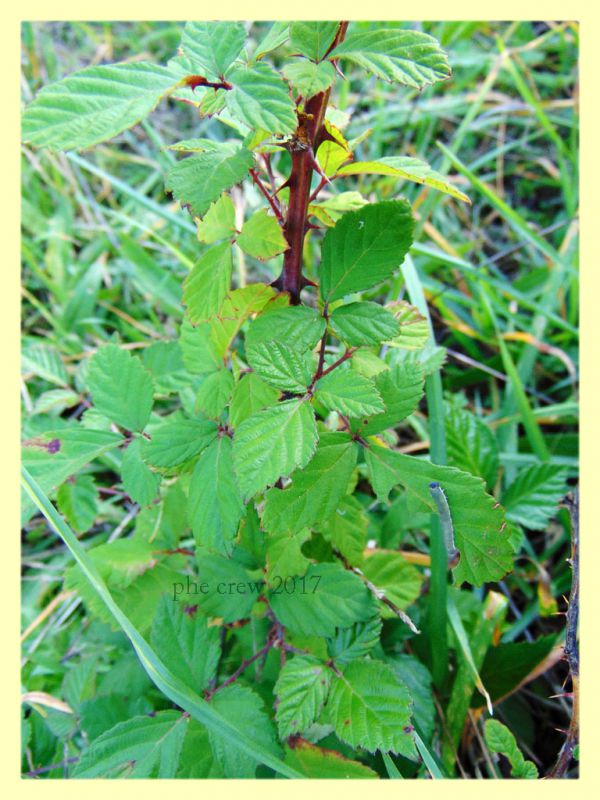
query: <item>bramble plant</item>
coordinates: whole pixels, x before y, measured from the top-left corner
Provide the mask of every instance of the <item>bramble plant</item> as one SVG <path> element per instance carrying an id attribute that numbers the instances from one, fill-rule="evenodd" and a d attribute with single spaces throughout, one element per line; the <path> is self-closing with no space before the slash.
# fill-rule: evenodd
<path id="1" fill-rule="evenodd" d="M 475 692 L 491 712 L 493 700 L 480 675 L 484 657 L 507 611 L 507 599 L 494 590 L 477 595 L 459 589 L 502 580 L 521 545 L 520 524 L 535 525 L 525 499 L 534 488 L 546 493 L 537 511 L 542 528 L 565 489 L 565 473 L 550 464 L 535 466 L 499 494 L 497 448 L 487 427 L 458 404 L 448 403 L 445 422 L 436 418 L 444 353 L 432 340 L 430 323 L 418 293 L 382 305 L 381 286 L 403 275 L 410 290 L 414 267 L 405 259 L 413 243 L 414 210 L 395 190 L 397 180 L 414 182 L 468 204 L 456 184 L 417 158 L 394 154 L 363 162 L 354 154 L 364 137 L 349 141 L 343 133 L 347 119 L 329 103 L 332 87 L 350 64 L 376 79 L 416 90 L 451 77 L 447 55 L 432 35 L 396 27 L 356 31 L 346 22 L 276 22 L 252 51 L 244 23 L 195 22 L 186 24 L 178 53 L 164 67 L 146 61 L 90 66 L 40 90 L 23 115 L 23 140 L 33 147 L 69 152 L 98 145 L 139 123 L 163 100 L 187 103 L 203 117 L 222 121 L 224 138 L 190 138 L 167 145 L 178 156 L 165 178 L 166 190 L 197 226 L 198 256 L 182 286 L 185 317 L 176 340 L 153 343 L 139 356 L 116 338 L 93 352 L 81 377 L 92 402 L 79 421 L 25 440 L 23 521 L 41 509 L 78 562 L 67 568 L 65 588 L 81 595 L 89 615 L 125 633 L 162 697 L 157 703 L 87 700 L 85 737 L 74 746 L 71 777 L 438 777 L 455 775 L 457 749 Z M 141 507 L 132 533 L 86 549 L 77 537 L 94 522 L 94 480 L 83 467 L 107 455 L 127 495 Z M 428 386 L 430 460 L 399 449 L 398 427 L 418 409 Z M 509 753 L 515 777 L 537 777 L 534 765 L 524 761 L 510 732 L 499 723 L 485 730 L 494 752 Z M 379 536 L 382 518 L 389 526 L 426 532 L 427 553 Z M 390 176 L 390 199 L 374 202 L 365 182 L 357 192 L 353 176 Z M 237 187 L 245 181 L 255 206 L 247 219 L 240 218 Z M 245 257 L 260 261 L 263 281 L 246 284 Z M 444 734 L 437 722 L 432 687 L 444 701 Z M 141 259 L 139 244 L 123 236 L 123 251 Z M 158 275 L 155 296 L 171 286 Z M 447 668 L 450 648 L 456 669 Z"/>

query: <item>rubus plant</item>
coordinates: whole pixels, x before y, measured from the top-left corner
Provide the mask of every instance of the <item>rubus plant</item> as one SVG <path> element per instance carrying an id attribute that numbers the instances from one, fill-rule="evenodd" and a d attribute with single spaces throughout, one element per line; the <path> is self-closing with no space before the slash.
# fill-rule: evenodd
<path id="1" fill-rule="evenodd" d="M 494 494 L 499 464 L 479 424 L 459 407 L 446 409 L 456 422 L 449 448 L 456 464 L 473 464 L 472 472 L 399 451 L 397 429 L 423 401 L 425 381 L 437 376 L 444 354 L 434 347 L 424 310 L 402 299 L 382 305 L 381 286 L 397 275 L 413 243 L 414 211 L 394 190 L 380 203 L 351 188 L 353 176 L 377 175 L 414 182 L 469 202 L 453 183 L 417 158 L 395 155 L 362 162 L 354 155 L 363 139 L 347 140 L 343 115 L 330 104 L 331 90 L 346 65 L 359 66 L 367 76 L 417 90 L 451 76 L 447 57 L 433 36 L 395 27 L 353 31 L 352 23 L 330 21 L 275 23 L 251 52 L 244 23 L 195 21 L 185 26 L 178 54 L 164 67 L 143 60 L 89 67 L 42 89 L 23 113 L 23 140 L 33 147 L 65 151 L 95 146 L 136 125 L 164 99 L 189 104 L 204 118 L 220 120 L 227 138 L 190 138 L 168 145 L 180 157 L 166 175 L 165 188 L 197 224 L 198 256 L 183 284 L 184 320 L 174 341 L 153 343 L 140 357 L 115 340 L 96 349 L 81 377 L 93 403 L 77 423 L 41 433 L 24 443 L 24 519 L 40 508 L 74 554 L 78 565 L 67 568 L 66 588 L 79 592 L 90 614 L 127 634 L 145 670 L 164 696 L 152 706 L 103 702 L 87 710 L 93 731 L 77 747 L 72 777 L 414 777 L 454 775 L 456 748 L 476 689 L 490 701 L 478 670 L 506 610 L 506 598 L 491 591 L 482 602 L 457 587 L 497 581 L 510 571 L 519 537 L 517 513 L 508 520 Z M 87 531 L 94 478 L 80 471 L 94 460 L 107 458 L 127 495 L 140 506 L 133 531 L 86 550 L 73 531 Z M 376 519 L 394 528 L 425 531 L 432 541 L 429 553 L 384 544 Z M 236 187 L 245 180 L 255 209 L 241 220 Z M 439 697 L 448 698 L 443 729 L 436 724 L 431 669 Z M 266 279 L 245 285 L 245 257 Z M 447 669 L 448 636 L 456 669 Z M 54 492 L 61 516 L 47 500 Z"/>

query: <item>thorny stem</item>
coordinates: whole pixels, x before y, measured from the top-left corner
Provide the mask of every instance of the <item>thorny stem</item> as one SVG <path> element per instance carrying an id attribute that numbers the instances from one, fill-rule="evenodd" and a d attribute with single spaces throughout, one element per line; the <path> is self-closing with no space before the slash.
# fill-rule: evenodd
<path id="1" fill-rule="evenodd" d="M 273 285 L 281 291 L 289 293 L 291 305 L 300 305 L 300 293 L 306 282 L 302 274 L 302 260 L 304 239 L 307 228 L 307 217 L 312 176 L 315 160 L 314 155 L 322 138 L 325 113 L 330 95 L 330 89 L 311 97 L 306 104 L 303 113 L 299 114 L 299 122 L 295 137 L 288 145 L 292 159 L 292 168 L 290 176 L 285 185 L 289 187 L 289 203 L 283 229 L 289 248 L 285 252 L 282 272 Z M 341 21 L 330 49 L 335 47 L 344 39 L 349 22 Z"/>
<path id="2" fill-rule="evenodd" d="M 572 582 L 566 618 L 567 621 L 564 654 L 569 666 L 572 688 L 572 706 L 571 719 L 566 739 L 561 749 L 555 765 L 546 778 L 560 778 L 564 777 L 572 760 L 574 751 L 579 741 L 579 650 L 577 637 L 579 610 L 579 493 L 576 489 L 572 494 L 567 495 L 564 501 L 571 517 L 572 537 L 571 554 Z"/>

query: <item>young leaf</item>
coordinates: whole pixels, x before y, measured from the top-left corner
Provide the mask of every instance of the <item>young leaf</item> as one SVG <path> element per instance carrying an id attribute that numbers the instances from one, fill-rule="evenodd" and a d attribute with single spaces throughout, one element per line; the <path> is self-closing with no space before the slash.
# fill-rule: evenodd
<path id="1" fill-rule="evenodd" d="M 326 519 L 333 514 L 343 496 L 347 493 L 349 481 L 357 459 L 357 450 L 348 433 L 322 433 L 314 456 L 304 468 L 296 470 L 292 475 L 292 484 L 285 489 L 272 488 L 267 492 L 262 524 L 269 533 L 298 532 L 320 520 Z"/>
<path id="2" fill-rule="evenodd" d="M 173 710 L 158 711 L 154 716 L 138 716 L 117 725 L 103 734 L 84 750 L 80 759 L 73 772 L 73 778 L 114 778 L 118 777 L 139 778 L 174 778 L 177 768 L 181 749 L 189 720 L 181 712 Z"/>
<path id="3" fill-rule="evenodd" d="M 385 157 L 373 161 L 363 162 L 355 162 L 340 167 L 336 175 L 342 176 L 368 174 L 373 174 L 393 176 L 429 187 L 450 195 L 460 200 L 470 203 L 468 196 L 449 183 L 445 177 L 431 168 L 429 164 L 419 159 L 410 157 Z"/>
<path id="4" fill-rule="evenodd" d="M 425 85 L 450 78 L 451 72 L 446 55 L 435 38 L 419 31 L 377 28 L 379 29 L 351 34 L 327 55 L 329 59 L 347 59 L 386 81 L 399 83 L 421 90 Z"/>
<path id="5" fill-rule="evenodd" d="M 332 65 L 328 62 L 324 62 L 317 64 L 304 61 L 298 61 L 286 65 L 282 71 L 284 76 L 292 85 L 295 90 L 307 100 L 316 94 L 326 91 L 332 84 L 335 78 L 335 71 Z"/>
<path id="6" fill-rule="evenodd" d="M 188 316 L 192 323 L 196 323 L 209 320 L 218 313 L 230 287 L 232 268 L 232 250 L 229 242 L 225 242 L 210 249 L 199 259 L 184 282 L 183 302 L 187 309 Z"/>
<path id="7" fill-rule="evenodd" d="M 364 623 L 357 623 L 350 628 L 338 630 L 335 638 L 328 639 L 328 651 L 338 668 L 354 660 L 363 658 L 368 655 L 379 642 L 382 626 L 382 620 L 377 616 Z"/>
<path id="8" fill-rule="evenodd" d="M 234 438 L 234 461 L 240 487 L 245 498 L 249 498 L 283 476 L 291 474 L 296 468 L 305 466 L 313 455 L 317 439 L 317 430 L 314 415 L 309 404 L 300 399 L 286 401 L 260 411 L 242 422 L 236 431 Z"/>
<path id="9" fill-rule="evenodd" d="M 321 274 L 321 294 L 324 300 L 331 302 L 353 292 L 362 291 L 372 287 L 388 278 L 401 264 L 412 243 L 414 223 L 409 203 L 404 200 L 394 200 L 368 205 L 356 211 L 345 214 L 335 226 L 327 231 L 322 244 Z"/>
<path id="10" fill-rule="evenodd" d="M 22 134 L 25 142 L 41 148 L 49 147 L 58 150 L 82 149 L 107 140 L 136 124 L 153 110 L 162 98 L 171 93 L 181 83 L 181 77 L 167 68 L 146 62 L 131 62 L 118 64 L 90 66 L 40 90 L 34 100 L 26 109 L 22 121 Z"/>
<path id="11" fill-rule="evenodd" d="M 195 410 L 203 413 L 210 418 L 215 419 L 219 418 L 230 400 L 233 392 L 234 384 L 233 374 L 229 371 L 225 369 L 221 369 L 206 376 L 202 382 L 196 396 Z"/>
<path id="12" fill-rule="evenodd" d="M 197 550 L 197 557 L 200 593 L 198 595 L 198 604 L 209 616 L 222 618 L 224 623 L 230 623 L 248 617 L 253 606 L 262 591 L 263 581 L 252 579 L 249 572 L 240 564 L 234 560 L 215 553 L 208 553 L 203 550 Z"/>
<path id="13" fill-rule="evenodd" d="M 347 758 L 337 751 L 320 748 L 302 739 L 294 739 L 286 750 L 285 761 L 299 770 L 308 778 L 321 779 L 378 779 L 378 774 L 364 764 Z"/>
<path id="14" fill-rule="evenodd" d="M 149 469 L 142 459 L 141 452 L 141 443 L 139 439 L 135 439 L 128 446 L 124 452 L 121 467 L 121 476 L 124 488 L 130 498 L 141 506 L 147 506 L 156 498 L 160 482 L 160 476 Z"/>
<path id="15" fill-rule="evenodd" d="M 363 559 L 363 552 L 366 546 L 369 521 L 360 502 L 354 496 L 345 496 L 336 510 L 331 516 L 322 519 L 316 527 L 322 534 L 327 541 L 355 566 L 359 565 Z"/>
<path id="16" fill-rule="evenodd" d="M 305 576 L 296 580 L 293 592 L 271 592 L 269 602 L 278 620 L 293 633 L 309 636 L 334 636 L 336 628 L 347 627 L 357 621 L 366 620 L 376 614 L 376 605 L 373 597 L 359 577 L 336 563 L 321 563 L 309 566 Z"/>
<path id="17" fill-rule="evenodd" d="M 427 320 L 416 308 L 405 301 L 398 301 L 387 305 L 387 309 L 393 313 L 400 326 L 400 334 L 386 343 L 389 347 L 398 348 L 409 350 L 423 350 L 430 337 L 429 325 Z"/>
<path id="18" fill-rule="evenodd" d="M 184 419 L 178 416 L 174 419 L 166 418 L 158 427 L 153 430 L 150 440 L 143 439 L 141 452 L 143 459 L 153 466 L 161 468 L 167 468 L 174 467 L 196 456 L 212 442 L 217 437 L 217 427 L 215 423 L 202 417 Z"/>
<path id="19" fill-rule="evenodd" d="M 113 344 L 103 345 L 92 357 L 87 376 L 88 386 L 97 410 L 122 427 L 131 431 L 142 431 L 148 422 L 152 408 L 154 388 L 150 373 L 143 367 L 141 361 L 135 356 Z"/>
<path id="20" fill-rule="evenodd" d="M 393 551 L 385 552 L 380 551 L 372 554 L 365 558 L 362 567 L 362 572 L 377 589 L 384 591 L 386 596 L 401 610 L 405 609 L 419 597 L 423 578 L 418 569 L 405 561 L 402 555 Z M 383 605 L 380 610 L 382 618 L 393 618 L 395 612 Z"/>
<path id="21" fill-rule="evenodd" d="M 197 543 L 207 548 L 229 555 L 232 549 L 232 542 L 237 532 L 239 524 L 245 512 L 244 505 L 236 482 L 233 466 L 231 438 L 221 435 L 208 446 L 195 466 L 189 489 L 189 514 L 193 532 Z"/>
<path id="22" fill-rule="evenodd" d="M 333 679 L 328 703 L 328 707 L 337 736 L 343 741 L 354 747 L 361 747 L 370 752 L 377 751 L 398 753 L 410 758 L 416 757 L 410 722 L 412 709 L 411 697 L 405 684 L 399 680 L 391 668 L 383 662 L 372 660 L 352 661 L 341 674 Z"/>
<path id="23" fill-rule="evenodd" d="M 475 585 L 480 585 L 485 582 L 498 580 L 512 568 L 512 546 L 503 525 L 503 510 L 485 490 L 485 484 L 481 479 L 451 467 L 445 467 L 389 450 L 383 447 L 373 446 L 366 451 L 366 460 L 372 485 L 380 501 L 386 500 L 392 487 L 401 484 L 410 495 L 435 512 L 436 506 L 428 488 L 431 482 L 438 482 L 447 498 L 454 527 L 455 543 L 460 552 L 460 561 L 454 571 L 457 583 L 467 581 Z"/>
<path id="24" fill-rule="evenodd" d="M 182 206 L 188 206 L 194 216 L 202 217 L 213 202 L 219 198 L 222 192 L 243 180 L 253 163 L 254 157 L 251 152 L 243 148 L 234 151 L 230 146 L 221 144 L 218 150 L 202 153 L 185 158 L 173 166 L 167 175 L 165 183 L 166 191 L 172 193 Z"/>
<path id="25" fill-rule="evenodd" d="M 252 371 L 242 376 L 234 388 L 229 410 L 229 423 L 235 429 L 246 419 L 266 407 L 274 405 L 280 396 L 280 392 L 265 382 Z"/>
<path id="26" fill-rule="evenodd" d="M 339 340 L 350 346 L 370 345 L 377 345 L 396 336 L 400 333 L 400 326 L 393 314 L 377 303 L 371 302 L 357 302 L 340 306 L 334 310 L 329 319 L 331 329 Z"/>
<path id="27" fill-rule="evenodd" d="M 497 720 L 487 719 L 485 725 L 485 739 L 488 746 L 493 752 L 500 753 L 506 756 L 509 760 L 511 764 L 511 774 L 514 779 L 534 779 L 538 778 L 538 771 L 535 765 L 532 761 L 525 760 L 518 746 L 515 738 L 511 731 L 504 725 Z"/>
<path id="28" fill-rule="evenodd" d="M 190 688 L 199 693 L 208 686 L 215 674 L 221 654 L 219 630 L 216 626 L 209 627 L 206 618 L 196 611 L 192 611 L 182 603 L 175 601 L 169 596 L 162 597 L 152 624 L 150 642 L 159 657 L 168 668 Z"/>
<path id="29" fill-rule="evenodd" d="M 304 576 L 310 564 L 309 560 L 302 552 L 301 547 L 310 537 L 310 532 L 307 528 L 295 533 L 278 533 L 274 535 L 269 535 L 266 546 L 267 579 L 270 584 L 276 583 L 280 584 L 288 578 Z"/>
<path id="30" fill-rule="evenodd" d="M 337 411 L 351 418 L 373 415 L 383 412 L 385 408 L 380 395 L 373 381 L 349 369 L 342 369 L 338 368 L 318 380 L 316 384 L 315 398 L 330 411 Z"/>
<path id="31" fill-rule="evenodd" d="M 250 217 L 244 224 L 241 232 L 236 241 L 239 247 L 249 255 L 260 260 L 265 261 L 286 250 L 289 246 L 285 238 L 281 227 L 276 218 L 268 213 L 267 209 L 261 209 Z"/>
<path id="32" fill-rule="evenodd" d="M 321 338 L 325 329 L 325 321 L 316 309 L 302 305 L 300 306 L 288 306 L 271 310 L 267 308 L 263 313 L 252 321 L 246 335 L 246 347 L 252 347 L 258 343 L 275 339 L 279 341 L 292 342 L 295 349 L 301 352 L 312 349 Z"/>
<path id="33" fill-rule="evenodd" d="M 218 713 L 244 731 L 244 736 L 260 745 L 278 758 L 281 754 L 280 748 L 276 740 L 276 733 L 274 725 L 267 715 L 262 699 L 249 687 L 234 684 L 217 691 L 210 703 Z M 215 758 L 222 767 L 225 777 L 238 778 L 254 778 L 258 761 L 212 730 L 209 736 Z"/>
<path id="34" fill-rule="evenodd" d="M 293 133 L 298 123 L 294 104 L 289 95 L 288 88 L 279 74 L 269 65 L 259 61 L 254 66 L 240 65 L 232 67 L 227 76 L 227 80 L 233 84 L 233 90 L 226 92 L 226 105 L 231 114 L 251 128 L 259 128 L 269 133 L 283 136 Z"/>
<path id="35" fill-rule="evenodd" d="M 339 26 L 337 21 L 299 21 L 291 23 L 290 30 L 290 43 L 293 49 L 315 62 L 321 61 L 325 56 L 334 39 Z"/>
<path id="36" fill-rule="evenodd" d="M 292 660 L 288 660 L 281 670 L 273 691 L 279 701 L 276 713 L 276 718 L 281 738 L 302 733 L 316 720 L 327 698 L 332 672 L 325 664 L 310 656 L 295 656 Z"/>
<path id="37" fill-rule="evenodd" d="M 556 514 L 558 504 L 567 492 L 567 473 L 564 468 L 550 464 L 536 464 L 521 471 L 501 497 L 506 510 L 506 515 L 509 520 L 519 523 L 532 530 L 545 530 L 550 519 Z"/>
<path id="38" fill-rule="evenodd" d="M 82 533 L 86 532 L 94 523 L 98 510 L 97 505 L 98 493 L 92 475 L 78 475 L 71 481 L 67 481 L 60 486 L 57 493 L 57 504 L 60 511 L 76 531 Z"/>
<path id="39" fill-rule="evenodd" d="M 191 67 L 199 74 L 214 81 L 222 79 L 228 69 L 241 52 L 246 39 L 246 32 L 242 23 L 229 21 L 196 21 L 186 23 L 182 36 L 181 47 L 187 63 L 191 61 Z"/>
<path id="40" fill-rule="evenodd" d="M 477 475 L 485 480 L 488 487 L 493 490 L 498 475 L 499 461 L 498 445 L 493 433 L 481 418 L 465 409 L 447 405 L 444 416 L 447 452 L 449 464 L 472 474 Z"/>
<path id="41" fill-rule="evenodd" d="M 420 364 L 407 362 L 394 365 L 390 369 L 381 371 L 375 378 L 375 384 L 385 406 L 384 412 L 371 417 L 356 424 L 356 428 L 364 435 L 373 435 L 396 425 L 416 410 L 423 395 L 424 383 L 424 375 Z"/>
<path id="42" fill-rule="evenodd" d="M 263 380 L 281 390 L 297 393 L 305 392 L 311 381 L 311 373 L 304 357 L 299 351 L 282 342 L 272 341 L 260 342 L 248 348 L 247 353 L 248 362 L 252 368 Z"/>
<path id="43" fill-rule="evenodd" d="M 198 240 L 207 244 L 213 244 L 223 239 L 231 239 L 235 232 L 235 208 L 233 202 L 228 194 L 223 193 L 217 201 L 211 204 L 208 210 L 201 221 L 198 222 L 197 229 Z"/>

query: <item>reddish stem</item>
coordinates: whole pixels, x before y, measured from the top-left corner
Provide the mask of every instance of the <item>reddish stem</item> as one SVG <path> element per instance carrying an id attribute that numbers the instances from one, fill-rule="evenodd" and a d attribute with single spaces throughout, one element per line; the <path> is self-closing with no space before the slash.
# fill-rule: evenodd
<path id="1" fill-rule="evenodd" d="M 280 225 L 284 225 L 285 220 L 279 206 L 276 202 L 274 197 L 270 194 L 262 182 L 255 169 L 250 169 L 249 171 L 255 184 L 259 190 L 268 201 Z"/>

